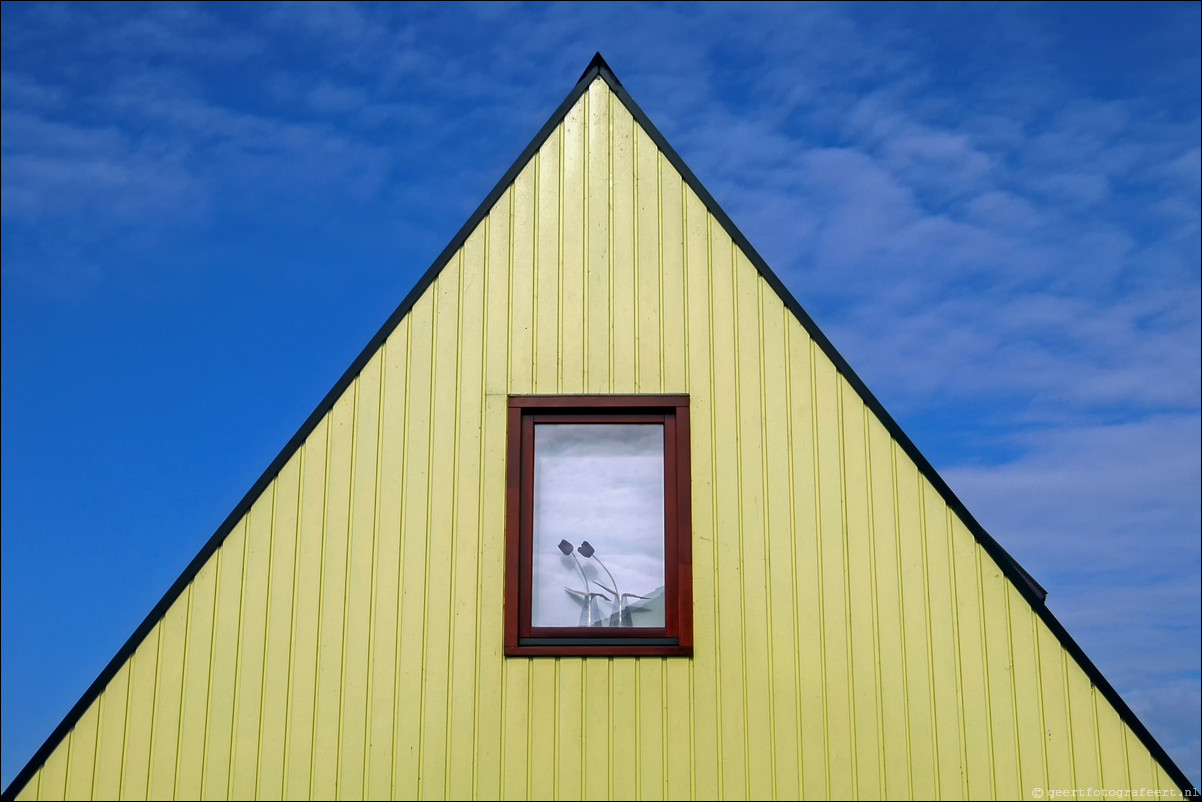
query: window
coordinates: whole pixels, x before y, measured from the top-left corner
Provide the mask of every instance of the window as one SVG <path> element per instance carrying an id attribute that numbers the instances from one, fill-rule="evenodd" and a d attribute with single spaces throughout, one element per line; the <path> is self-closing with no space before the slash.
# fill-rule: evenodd
<path id="1" fill-rule="evenodd" d="M 692 650 L 692 588 L 688 397 L 683 395 L 591 396 L 514 396 L 509 399 L 507 488 L 506 655 L 689 655 Z"/>

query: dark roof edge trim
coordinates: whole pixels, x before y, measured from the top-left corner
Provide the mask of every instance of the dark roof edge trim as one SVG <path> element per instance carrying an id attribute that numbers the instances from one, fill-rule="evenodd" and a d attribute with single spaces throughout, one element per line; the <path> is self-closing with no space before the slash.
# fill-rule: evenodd
<path id="1" fill-rule="evenodd" d="M 282 469 L 334 405 L 467 239 L 601 71 L 612 74 L 598 52 L 572 90 L 439 255 L 335 384 L 169 588 L 29 761 L 3 792 L 2 799 L 6 802 L 16 797 L 145 639 Z M 620 85 L 612 78 L 610 85 Z"/>
<path id="2" fill-rule="evenodd" d="M 768 284 L 777 294 L 868 407 L 879 418 L 886 429 L 984 549 L 995 561 L 1090 679 L 1183 792 L 1195 792 L 1189 780 L 1045 604 L 1047 591 L 984 529 L 851 367 L 762 257 L 620 83 L 602 59 L 598 72 L 711 213 L 745 254 Z"/>
<path id="3" fill-rule="evenodd" d="M 331 389 L 114 656 L 1 795 L 4 802 L 15 799 L 202 568 L 337 401 L 466 240 L 592 82 L 599 77 L 605 81 L 769 284 L 892 436 L 1016 586 L 1111 704 L 1184 792 L 1192 790 L 1188 779 L 1044 604 L 1047 592 L 984 530 L 832 344 L 626 90 L 598 51 L 576 84 L 531 141 Z"/>

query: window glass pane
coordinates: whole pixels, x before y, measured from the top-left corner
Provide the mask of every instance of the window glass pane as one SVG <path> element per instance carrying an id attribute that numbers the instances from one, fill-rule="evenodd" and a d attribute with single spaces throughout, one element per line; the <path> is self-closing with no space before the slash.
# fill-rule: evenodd
<path id="1" fill-rule="evenodd" d="M 664 569 L 664 432 L 662 424 L 542 424 L 535 424 L 532 581 L 532 625 L 536 627 L 620 626 L 664 627 Z"/>

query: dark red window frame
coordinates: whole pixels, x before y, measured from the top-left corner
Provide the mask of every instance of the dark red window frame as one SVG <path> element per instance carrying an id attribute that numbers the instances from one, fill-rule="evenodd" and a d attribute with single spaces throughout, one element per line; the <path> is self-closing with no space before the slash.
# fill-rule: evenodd
<path id="1" fill-rule="evenodd" d="M 540 396 L 510 396 L 508 414 L 505 613 L 505 654 L 512 656 L 551 656 L 692 655 L 691 487 L 688 395 L 544 395 Z M 664 628 L 531 627 L 531 586 L 533 523 L 534 424 L 540 422 L 583 423 L 662 422 L 664 427 L 665 515 L 665 624 Z"/>

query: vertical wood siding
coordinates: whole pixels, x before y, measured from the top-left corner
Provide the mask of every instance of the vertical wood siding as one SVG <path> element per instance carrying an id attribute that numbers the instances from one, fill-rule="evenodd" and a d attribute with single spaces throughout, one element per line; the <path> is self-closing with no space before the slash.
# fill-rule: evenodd
<path id="1" fill-rule="evenodd" d="M 556 798 L 560 799 L 763 798 L 1024 798 L 1041 788 L 1173 788 L 1169 778 L 827 358 L 604 82 L 596 80 L 22 793 L 20 798 Z M 689 393 L 692 414 L 695 658 L 518 658 L 502 657 L 506 402 L 510 393 Z"/>

